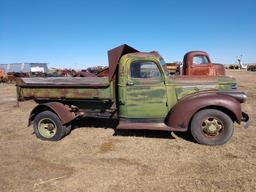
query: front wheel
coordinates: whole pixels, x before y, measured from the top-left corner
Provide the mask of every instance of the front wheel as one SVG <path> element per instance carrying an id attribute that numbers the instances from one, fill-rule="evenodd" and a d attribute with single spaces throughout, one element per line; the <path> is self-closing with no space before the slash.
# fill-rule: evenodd
<path id="1" fill-rule="evenodd" d="M 232 136 L 234 131 L 234 127 L 232 119 L 226 114 L 221 111 L 213 109 L 207 109 L 199 111 L 195 114 L 192 120 L 191 125 L 191 133 L 194 138 L 198 143 L 208 145 L 220 145 L 224 144 L 229 141 Z"/>
<path id="2" fill-rule="evenodd" d="M 33 122 L 33 128 L 35 133 L 37 137 L 43 140 L 57 141 L 61 139 L 66 134 L 66 130 L 64 126 L 62 124 L 58 116 L 54 113 L 50 111 L 44 111 L 38 114 L 37 114 Z"/>

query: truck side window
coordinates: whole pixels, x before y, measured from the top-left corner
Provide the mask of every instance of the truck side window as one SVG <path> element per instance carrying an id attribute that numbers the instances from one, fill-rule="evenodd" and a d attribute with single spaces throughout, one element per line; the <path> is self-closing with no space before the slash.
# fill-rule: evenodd
<path id="1" fill-rule="evenodd" d="M 208 58 L 205 56 L 194 56 L 193 59 L 193 64 L 197 65 L 204 64 L 208 64 L 209 62 Z"/>
<path id="2" fill-rule="evenodd" d="M 156 80 L 157 82 L 161 82 L 161 75 L 159 70 L 157 66 L 154 62 L 148 61 L 137 61 L 132 63 L 130 68 L 131 72 L 131 78 L 134 79 L 143 79 L 148 78 L 146 79 Z"/>

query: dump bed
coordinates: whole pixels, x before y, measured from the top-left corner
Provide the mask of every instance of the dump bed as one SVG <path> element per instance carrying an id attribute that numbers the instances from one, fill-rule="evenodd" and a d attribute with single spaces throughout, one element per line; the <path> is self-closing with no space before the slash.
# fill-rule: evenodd
<path id="1" fill-rule="evenodd" d="M 17 88 L 18 100 L 21 101 L 32 99 L 39 100 L 48 99 L 46 100 L 53 99 L 64 99 L 73 100 L 88 99 L 113 100 L 114 96 L 114 89 L 113 82 L 109 82 L 109 77 L 50 77 L 48 78 L 22 78 L 17 81 Z"/>

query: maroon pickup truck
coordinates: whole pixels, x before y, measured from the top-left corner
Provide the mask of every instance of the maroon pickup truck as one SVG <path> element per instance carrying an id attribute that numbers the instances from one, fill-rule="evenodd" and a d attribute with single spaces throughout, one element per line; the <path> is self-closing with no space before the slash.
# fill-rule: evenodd
<path id="1" fill-rule="evenodd" d="M 169 70 L 170 74 L 176 74 L 192 76 L 202 76 L 200 75 L 207 76 L 224 76 L 225 74 L 225 69 L 223 65 L 221 64 L 216 64 L 211 62 L 211 60 L 209 56 L 206 52 L 202 51 L 192 51 L 185 54 L 184 58 L 182 63 L 175 63 L 177 62 L 171 63 L 167 63 L 165 67 Z"/>
<path id="2" fill-rule="evenodd" d="M 206 52 L 200 51 L 193 51 L 186 53 L 183 60 L 182 74 L 185 75 L 203 75 L 214 76 L 225 75 L 225 69 L 223 65 L 222 64 L 218 64 L 212 63 L 209 56 Z"/>

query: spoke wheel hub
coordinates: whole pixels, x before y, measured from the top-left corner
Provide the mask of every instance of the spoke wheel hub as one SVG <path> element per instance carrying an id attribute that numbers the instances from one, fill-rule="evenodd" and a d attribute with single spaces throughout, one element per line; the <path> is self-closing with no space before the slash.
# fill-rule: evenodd
<path id="1" fill-rule="evenodd" d="M 203 121 L 201 126 L 204 134 L 207 136 L 211 136 L 209 137 L 215 136 L 219 136 L 217 135 L 221 134 L 222 130 L 224 129 L 224 125 L 223 125 L 222 121 L 219 120 L 219 119 L 211 117 L 209 117 Z"/>

